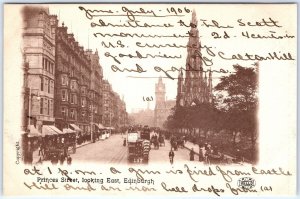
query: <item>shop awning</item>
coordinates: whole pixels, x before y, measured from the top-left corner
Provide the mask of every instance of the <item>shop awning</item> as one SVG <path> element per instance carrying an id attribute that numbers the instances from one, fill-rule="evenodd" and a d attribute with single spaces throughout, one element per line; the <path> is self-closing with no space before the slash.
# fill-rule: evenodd
<path id="1" fill-rule="evenodd" d="M 65 134 L 63 132 L 56 127 L 52 125 L 49 125 L 48 127 L 55 131 L 57 134 Z"/>
<path id="2" fill-rule="evenodd" d="M 77 132 L 69 128 L 64 128 L 63 131 L 63 133 L 74 133 Z"/>
<path id="3" fill-rule="evenodd" d="M 38 132 L 38 130 L 33 126 L 35 125 L 30 125 L 29 130 L 28 137 L 37 137 L 42 136 L 42 134 Z"/>
<path id="4" fill-rule="evenodd" d="M 105 127 L 105 129 L 110 130 L 114 130 L 116 128 L 112 127 Z"/>
<path id="5" fill-rule="evenodd" d="M 59 135 L 59 133 L 57 132 L 48 125 L 43 125 L 42 128 L 42 134 L 43 136 L 50 135 Z"/>
<path id="6" fill-rule="evenodd" d="M 70 124 L 71 127 L 76 131 L 82 131 L 78 126 L 74 124 Z"/>
<path id="7" fill-rule="evenodd" d="M 95 125 L 101 130 L 106 128 L 100 123 Z"/>

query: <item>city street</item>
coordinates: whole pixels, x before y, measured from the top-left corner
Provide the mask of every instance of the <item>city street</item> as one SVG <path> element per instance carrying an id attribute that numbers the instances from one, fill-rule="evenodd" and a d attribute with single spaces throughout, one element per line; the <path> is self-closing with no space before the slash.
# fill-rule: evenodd
<path id="1" fill-rule="evenodd" d="M 123 145 L 123 139 L 126 137 L 119 134 L 117 135 L 113 135 L 107 139 L 98 141 L 94 143 L 88 144 L 77 149 L 76 154 L 71 154 L 72 160 L 73 158 L 73 163 L 80 162 L 100 162 L 106 164 L 106 163 L 113 164 L 127 164 L 127 145 L 125 148 Z M 149 163 L 158 163 L 160 162 L 165 163 L 169 162 L 168 154 L 170 150 L 170 144 L 168 140 L 165 140 L 165 146 L 159 147 L 158 150 L 152 148 L 150 151 Z M 189 161 L 189 151 L 185 148 L 183 149 L 179 148 L 178 151 L 174 151 L 175 155 L 174 159 L 174 163 L 180 161 L 181 163 Z M 195 154 L 195 160 L 198 160 L 198 156 Z"/>
<path id="2" fill-rule="evenodd" d="M 125 135 L 122 136 L 118 134 L 119 135 L 113 135 L 108 138 L 109 139 L 97 141 L 78 148 L 75 154 L 71 154 L 72 160 L 73 158 L 73 163 L 80 162 L 102 162 L 100 163 L 126 164 L 127 162 L 127 147 L 123 147 L 123 140 L 125 137 Z"/>

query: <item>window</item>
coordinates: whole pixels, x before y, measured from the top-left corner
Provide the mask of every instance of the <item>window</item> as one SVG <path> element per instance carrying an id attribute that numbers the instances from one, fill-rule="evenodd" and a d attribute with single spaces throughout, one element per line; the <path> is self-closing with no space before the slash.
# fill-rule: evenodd
<path id="1" fill-rule="evenodd" d="M 49 100 L 49 108 L 50 112 L 49 110 L 50 114 L 48 115 L 53 116 L 53 100 Z"/>
<path id="2" fill-rule="evenodd" d="M 44 103 L 44 99 L 42 97 L 40 100 L 40 114 L 43 114 Z"/>
<path id="3" fill-rule="evenodd" d="M 42 64 L 44 71 L 45 69 L 45 62 L 46 62 L 45 58 L 42 58 Z"/>
<path id="4" fill-rule="evenodd" d="M 62 90 L 62 101 L 68 101 L 68 97 L 67 92 L 66 90 Z"/>
<path id="5" fill-rule="evenodd" d="M 48 71 L 48 65 L 49 63 L 47 59 L 45 59 L 45 70 Z"/>
<path id="6" fill-rule="evenodd" d="M 86 92 L 86 91 L 85 87 L 83 87 L 81 88 L 81 92 L 84 96 Z"/>
<path id="7" fill-rule="evenodd" d="M 71 99 L 71 104 L 77 104 L 77 98 L 76 94 L 71 94 L 71 98 L 70 101 Z"/>
<path id="8" fill-rule="evenodd" d="M 48 63 L 47 71 L 50 72 L 50 70 L 51 62 L 49 60 Z"/>
<path id="9" fill-rule="evenodd" d="M 48 100 L 46 97 L 44 100 L 44 114 L 50 115 L 49 114 L 49 105 Z"/>
<path id="10" fill-rule="evenodd" d="M 76 80 L 72 80 L 71 83 L 71 87 L 72 91 L 73 89 L 77 89 L 77 85 Z"/>
<path id="11" fill-rule="evenodd" d="M 65 118 L 67 117 L 67 108 L 66 107 L 62 107 L 61 114 L 62 112 L 62 117 Z"/>
<path id="12" fill-rule="evenodd" d="M 54 64 L 50 63 L 50 73 L 53 74 L 53 65 Z"/>
<path id="13" fill-rule="evenodd" d="M 39 77 L 41 78 L 41 91 L 45 90 L 44 89 L 44 81 L 43 76 Z"/>
<path id="14" fill-rule="evenodd" d="M 73 109 L 71 109 L 70 112 L 70 118 L 75 120 L 76 118 L 76 111 Z"/>
<path id="15" fill-rule="evenodd" d="M 45 82 L 43 83 L 45 83 L 45 87 L 44 87 L 46 92 L 49 92 L 50 91 L 49 86 L 49 79 L 47 78 L 45 78 Z"/>
<path id="16" fill-rule="evenodd" d="M 84 107 L 86 106 L 86 100 L 87 99 L 83 98 L 81 100 L 81 106 Z"/>
<path id="17" fill-rule="evenodd" d="M 81 112 L 82 118 L 85 118 L 85 111 L 83 111 Z"/>
<path id="18" fill-rule="evenodd" d="M 66 75 L 63 75 L 62 78 L 62 85 L 68 85 L 68 80 Z"/>
<path id="19" fill-rule="evenodd" d="M 50 80 L 49 87 L 49 93 L 52 94 L 54 93 L 54 81 L 52 80 Z"/>

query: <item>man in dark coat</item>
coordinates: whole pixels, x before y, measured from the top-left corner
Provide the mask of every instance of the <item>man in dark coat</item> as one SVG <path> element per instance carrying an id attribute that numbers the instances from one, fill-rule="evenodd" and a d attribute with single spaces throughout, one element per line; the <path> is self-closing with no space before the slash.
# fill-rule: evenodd
<path id="1" fill-rule="evenodd" d="M 169 153 L 169 155 L 170 163 L 173 164 L 175 154 L 174 153 L 172 149 L 172 147 Z"/>
<path id="2" fill-rule="evenodd" d="M 193 147 L 190 152 L 190 161 L 194 161 L 194 157 L 195 151 L 194 153 Z"/>

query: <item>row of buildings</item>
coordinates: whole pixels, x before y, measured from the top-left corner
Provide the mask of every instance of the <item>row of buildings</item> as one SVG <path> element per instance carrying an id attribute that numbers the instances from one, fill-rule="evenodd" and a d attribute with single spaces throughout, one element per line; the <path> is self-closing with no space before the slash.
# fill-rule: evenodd
<path id="1" fill-rule="evenodd" d="M 127 115 L 125 102 L 117 93 L 113 91 L 111 84 L 103 78 L 103 71 L 99 61 L 99 56 L 97 50 L 94 52 L 79 45 L 72 33 L 68 33 L 68 28 L 62 23 L 59 27 L 59 22 L 56 15 L 50 15 L 48 8 L 28 6 L 23 8 L 23 46 L 24 68 L 24 113 L 25 115 L 23 124 L 24 128 L 29 125 L 34 125 L 41 133 L 42 125 L 51 125 L 56 127 L 61 130 L 71 128 L 88 134 L 96 130 L 104 127 L 108 127 L 117 129 L 127 124 Z"/>

